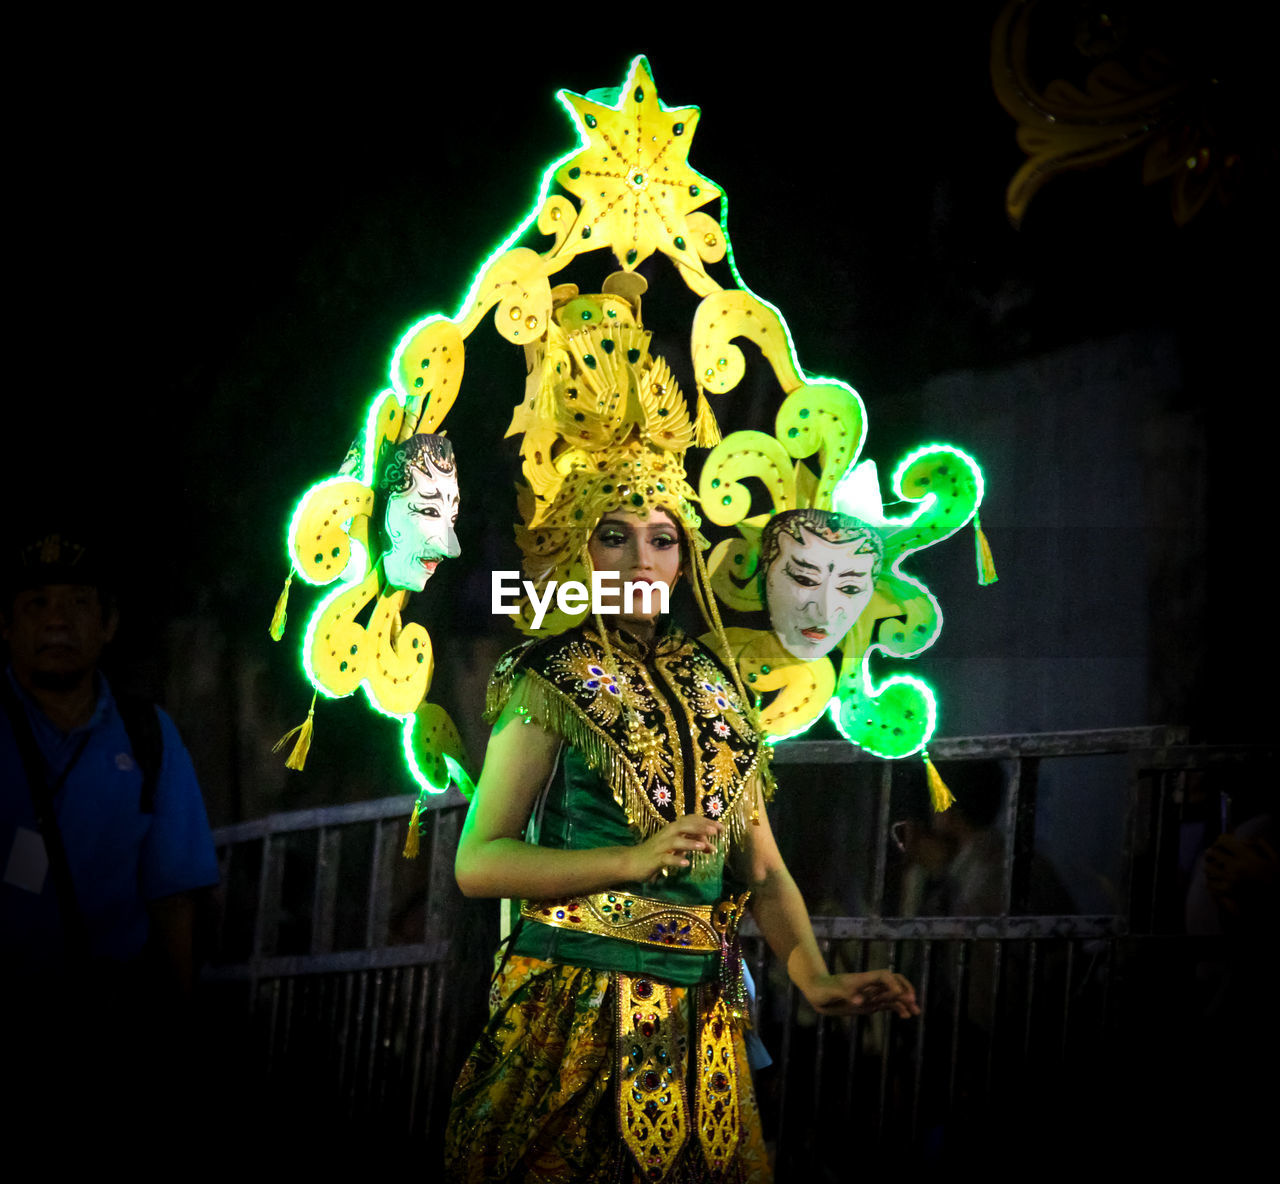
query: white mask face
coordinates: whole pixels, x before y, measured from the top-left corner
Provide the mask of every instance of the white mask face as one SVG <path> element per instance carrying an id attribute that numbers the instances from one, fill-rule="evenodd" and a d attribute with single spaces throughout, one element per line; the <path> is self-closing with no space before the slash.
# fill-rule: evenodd
<path id="1" fill-rule="evenodd" d="M 432 467 L 425 456 L 421 461 L 431 469 L 427 473 L 415 465 L 409 468 L 411 483 L 409 489 L 388 496 L 384 523 L 389 545 L 383 561 L 385 575 L 389 585 L 408 591 L 421 591 L 441 559 L 458 557 L 460 549 L 454 528 L 459 508 L 459 488 L 456 470 L 446 473 Z"/>
<path id="2" fill-rule="evenodd" d="M 831 544 L 804 528 L 802 543 L 783 530 L 777 536 L 779 550 L 766 573 L 766 592 L 771 624 L 785 651 L 806 661 L 823 657 L 841 642 L 871 600 L 874 590 L 875 553 L 858 551 L 864 540 Z"/>

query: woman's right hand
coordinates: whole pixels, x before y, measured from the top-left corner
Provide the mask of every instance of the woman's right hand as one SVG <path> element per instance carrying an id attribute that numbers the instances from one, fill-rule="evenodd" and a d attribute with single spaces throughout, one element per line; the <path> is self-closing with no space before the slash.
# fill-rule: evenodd
<path id="1" fill-rule="evenodd" d="M 654 880 L 674 869 L 690 867 L 690 852 L 709 852 L 715 849 L 724 825 L 714 820 L 698 815 L 689 814 L 668 824 L 643 842 L 627 850 L 627 871 L 625 879 L 630 882 L 646 882 Z"/>

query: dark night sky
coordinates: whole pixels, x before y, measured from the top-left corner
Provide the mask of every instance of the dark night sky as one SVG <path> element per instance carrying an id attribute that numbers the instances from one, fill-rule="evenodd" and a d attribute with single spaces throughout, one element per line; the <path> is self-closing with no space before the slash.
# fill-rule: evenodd
<path id="1" fill-rule="evenodd" d="M 21 287 L 22 411 L 11 415 L 8 503 L 36 510 L 58 502 L 95 516 L 150 578 L 134 594 L 153 624 L 197 610 L 214 615 L 230 634 L 258 635 L 283 576 L 281 536 L 294 497 L 340 460 L 403 328 L 429 311 L 453 311 L 474 268 L 531 201 L 541 167 L 575 142 L 553 91 L 619 85 L 633 52 L 647 53 L 662 100 L 703 110 L 690 162 L 728 191 L 737 260 L 749 285 L 786 314 L 804 367 L 852 381 L 870 407 L 869 454 L 886 463 L 930 429 L 876 412 L 940 372 L 1005 364 L 1074 341 L 1155 326 L 1172 332 L 1197 375 L 1184 398 L 1204 407 L 1217 380 L 1234 389 L 1261 363 L 1263 311 L 1242 296 L 1247 278 L 1275 247 L 1257 199 L 1228 212 L 1212 207 L 1182 231 L 1172 226 L 1164 188 L 1143 188 L 1136 157 L 1049 183 L 1017 232 L 1004 217 L 1003 190 L 1023 158 L 988 81 L 989 35 L 998 4 L 948 4 L 852 14 L 842 28 L 718 26 L 714 19 L 652 15 L 642 36 L 616 36 L 606 50 L 510 29 L 494 43 L 418 27 L 328 31 L 321 37 L 172 32 L 172 53 L 143 53 L 120 27 L 85 41 L 62 76 L 61 97 L 24 118 L 16 149 L 25 166 L 15 234 Z M 476 374 L 494 384 L 445 426 L 478 449 L 492 447 L 521 388 L 520 362 L 492 346 L 476 346 Z M 510 531 L 505 474 L 485 496 L 503 501 L 498 524 L 472 514 L 468 531 Z M 1213 438 L 1213 466 L 1222 467 L 1227 441 Z"/>

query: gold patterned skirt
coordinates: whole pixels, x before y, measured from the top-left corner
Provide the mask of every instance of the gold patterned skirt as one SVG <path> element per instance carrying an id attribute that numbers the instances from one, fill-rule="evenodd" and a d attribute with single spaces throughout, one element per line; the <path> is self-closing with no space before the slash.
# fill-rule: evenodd
<path id="1" fill-rule="evenodd" d="M 771 1179 L 742 1034 L 725 1024 L 721 1052 L 714 1051 L 720 1028 L 704 1001 L 702 1023 L 690 1026 L 691 1013 L 709 989 L 673 987 L 658 980 L 510 956 L 492 986 L 488 1024 L 464 1066 L 455 1089 L 446 1137 L 445 1160 L 449 1179 L 470 1184 L 497 1180 L 541 1184 L 596 1182 L 603 1184 L 767 1184 Z M 697 1062 L 691 1076 L 688 1063 L 691 1046 Z"/>

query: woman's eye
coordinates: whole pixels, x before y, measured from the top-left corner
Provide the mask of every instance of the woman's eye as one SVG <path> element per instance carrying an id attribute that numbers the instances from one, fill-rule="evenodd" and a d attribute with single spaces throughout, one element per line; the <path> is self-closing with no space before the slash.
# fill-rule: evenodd
<path id="1" fill-rule="evenodd" d="M 416 506 L 411 504 L 409 508 L 411 513 L 418 516 L 436 518 L 440 517 L 439 511 L 436 506 L 432 504 Z"/>
<path id="2" fill-rule="evenodd" d="M 601 545 L 609 547 L 615 547 L 623 545 L 625 541 L 625 537 L 621 532 L 605 531 L 597 535 L 597 540 Z"/>
<path id="3" fill-rule="evenodd" d="M 861 594 L 863 586 L 855 584 L 840 585 L 838 589 L 844 595 L 852 597 Z"/>
<path id="4" fill-rule="evenodd" d="M 651 542 L 654 547 L 660 549 L 669 549 L 670 547 L 678 545 L 677 541 L 674 537 L 667 535 L 657 535 L 652 538 Z"/>
<path id="5" fill-rule="evenodd" d="M 818 581 L 789 567 L 785 567 L 785 572 L 794 582 L 803 587 L 817 587 Z"/>

